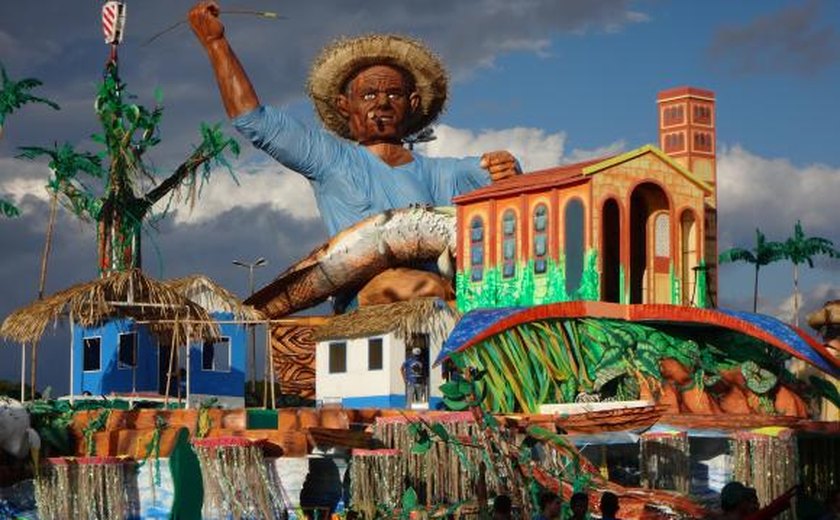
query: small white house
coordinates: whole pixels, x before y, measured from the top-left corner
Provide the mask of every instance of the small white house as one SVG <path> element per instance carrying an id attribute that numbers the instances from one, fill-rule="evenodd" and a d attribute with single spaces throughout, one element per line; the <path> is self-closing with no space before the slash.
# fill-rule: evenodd
<path id="1" fill-rule="evenodd" d="M 346 408 L 424 408 L 434 409 L 443 404 L 439 388 L 444 381 L 443 369 L 431 367 L 460 315 L 442 300 L 434 298 L 423 298 L 411 301 L 363 307 L 349 313 L 330 318 L 328 322 L 315 330 L 316 348 L 316 399 L 322 403 L 339 403 Z M 422 397 L 416 401 L 409 402 L 406 397 L 406 387 L 401 372 L 402 364 L 415 348 L 420 349 L 420 356 L 425 368 Z"/>

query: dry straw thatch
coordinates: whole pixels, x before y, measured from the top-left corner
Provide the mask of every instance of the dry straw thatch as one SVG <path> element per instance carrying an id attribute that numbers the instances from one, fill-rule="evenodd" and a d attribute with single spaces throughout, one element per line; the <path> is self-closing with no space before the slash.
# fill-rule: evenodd
<path id="1" fill-rule="evenodd" d="M 166 281 L 165 284 L 182 295 L 210 312 L 216 311 L 234 314 L 235 320 L 258 321 L 266 319 L 261 313 L 252 307 L 244 304 L 232 293 L 206 276 L 197 274 Z"/>
<path id="2" fill-rule="evenodd" d="M 448 78 L 441 60 L 420 41 L 398 35 L 375 34 L 338 40 L 324 49 L 316 59 L 310 72 L 307 89 L 319 116 L 328 129 L 345 138 L 350 138 L 347 120 L 339 112 L 336 105 L 336 99 L 350 79 L 364 68 L 375 65 L 385 65 L 396 66 L 412 75 L 420 101 L 417 111 L 407 125 L 407 134 L 418 132 L 435 121 L 443 109 L 447 98 Z"/>
<path id="3" fill-rule="evenodd" d="M 313 335 L 316 341 L 335 339 L 348 339 L 373 336 L 393 331 L 398 338 L 408 339 L 413 333 L 429 333 L 445 338 L 460 318 L 460 314 L 440 298 L 420 298 L 409 301 L 363 307 L 348 313 L 330 318 L 327 323 L 315 329 Z"/>
<path id="4" fill-rule="evenodd" d="M 17 310 L 5 319 L 0 328 L 0 335 L 7 339 L 21 343 L 30 344 L 39 341 L 50 323 L 57 323 L 62 317 L 69 316 L 74 323 L 87 327 L 95 326 L 113 318 L 126 318 L 147 322 L 153 334 L 182 345 L 189 334 L 192 339 L 212 339 L 219 336 L 218 327 L 204 308 L 190 300 L 167 284 L 147 277 L 139 270 L 135 269 L 122 273 L 117 273 L 92 281 L 73 286 Z"/>

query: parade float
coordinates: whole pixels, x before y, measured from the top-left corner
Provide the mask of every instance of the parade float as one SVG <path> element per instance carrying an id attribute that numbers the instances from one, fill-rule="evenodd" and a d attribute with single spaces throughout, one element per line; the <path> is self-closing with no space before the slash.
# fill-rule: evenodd
<path id="1" fill-rule="evenodd" d="M 27 156 L 51 158 L 53 201 L 96 223 L 101 278 L 42 297 L 5 319 L 0 334 L 23 345 L 37 345 L 49 324 L 65 319 L 70 326 L 70 393 L 62 400 L 21 403 L 4 403 L 0 431 L 11 462 L 3 466 L 4 514 L 45 518 L 324 518 L 349 511 L 364 518 L 482 517 L 495 494 L 509 494 L 523 519 L 534 512 L 537 493 L 587 491 L 594 506 L 603 491 L 618 494 L 624 518 L 704 518 L 726 482 L 737 479 L 754 487 L 764 504 L 798 483 L 811 496 L 823 497 L 840 481 L 840 426 L 826 418 L 839 405 L 836 301 L 807 318 L 825 342 L 770 316 L 718 308 L 716 113 L 714 92 L 687 86 L 658 94 L 659 141 L 621 154 L 508 177 L 456 195 L 453 209 L 415 205 L 361 218 L 243 302 L 204 276 L 157 282 L 142 271 L 140 235 L 154 203 L 182 189 L 190 193 L 238 146 L 215 127 L 203 126 L 202 141 L 183 164 L 145 193 L 136 193 L 137 179 L 150 173 L 142 154 L 158 143 L 157 127 L 163 112 L 127 102 L 118 73 L 117 47 L 124 28 L 125 4 L 107 1 L 102 15 L 111 52 L 96 104 L 108 161 L 64 147 L 26 149 Z M 293 316 L 323 301 L 361 292 L 386 271 L 434 264 L 433 287 L 406 300 L 365 304 L 334 316 Z M 261 409 L 243 407 L 246 326 L 265 325 L 271 384 Z M 418 355 L 426 367 L 422 402 L 407 402 L 402 366 L 409 355 Z M 387 57 L 422 52 L 410 39 L 363 37 L 352 52 L 369 52 L 385 44 Z M 425 116 L 412 129 L 418 134 L 433 122 L 445 99 L 445 83 L 426 83 Z M 350 135 L 338 112 L 313 95 L 324 124 L 341 136 Z M 339 44 L 321 57 L 316 66 L 335 72 L 344 51 Z M 105 180 L 103 193 L 94 193 L 79 173 Z M 274 407 L 291 400 L 316 403 L 316 407 Z M 430 296 L 449 277 L 454 289 Z M 798 360 L 811 371 L 794 372 L 789 361 Z M 14 431 L 5 427 L 12 416 L 23 419 Z M 436 74 L 437 61 L 428 61 L 425 73 Z M 316 83 L 309 90 L 334 88 Z"/>

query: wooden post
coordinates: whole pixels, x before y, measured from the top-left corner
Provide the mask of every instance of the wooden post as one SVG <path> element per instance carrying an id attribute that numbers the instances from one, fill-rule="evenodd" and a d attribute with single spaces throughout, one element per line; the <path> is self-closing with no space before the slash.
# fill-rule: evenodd
<path id="1" fill-rule="evenodd" d="M 186 404 L 185 408 L 188 409 L 190 408 L 190 370 L 191 348 L 191 327 L 189 324 L 187 327 L 186 358 Z"/>
<path id="2" fill-rule="evenodd" d="M 171 383 L 171 379 L 173 367 L 176 346 L 175 331 L 175 327 L 173 327 L 172 332 L 171 345 L 170 349 L 170 353 L 167 370 L 166 385 L 164 390 L 165 394 L 164 403 L 165 410 L 168 406 Z"/>
<path id="3" fill-rule="evenodd" d="M 74 322 L 72 314 L 70 316 L 70 339 L 71 337 L 70 346 L 70 360 L 69 364 L 70 370 L 69 385 L 70 383 L 69 394 L 69 398 L 71 405 L 74 404 L 74 336 Z"/>
<path id="4" fill-rule="evenodd" d="M 275 379 L 273 359 L 273 350 L 271 344 L 271 330 L 270 323 L 266 322 L 265 326 L 266 334 L 266 347 L 269 353 L 269 376 L 271 388 L 271 408 L 272 410 L 276 408 Z"/>
<path id="5" fill-rule="evenodd" d="M 21 347 L 21 376 L 20 397 L 20 401 L 24 402 L 26 397 L 25 392 L 26 370 L 26 344 L 22 342 Z"/>

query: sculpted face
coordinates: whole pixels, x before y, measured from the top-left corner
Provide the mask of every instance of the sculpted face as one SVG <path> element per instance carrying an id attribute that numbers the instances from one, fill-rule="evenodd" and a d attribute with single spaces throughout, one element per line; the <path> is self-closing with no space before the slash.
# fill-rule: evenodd
<path id="1" fill-rule="evenodd" d="M 345 92 L 338 97 L 337 106 L 340 113 L 347 118 L 351 137 L 363 145 L 370 145 L 380 143 L 390 143 L 399 144 L 406 133 L 405 127 L 411 115 L 419 106 L 419 95 L 411 88 L 400 69 L 384 65 L 376 65 L 361 70 L 349 83 Z"/>

